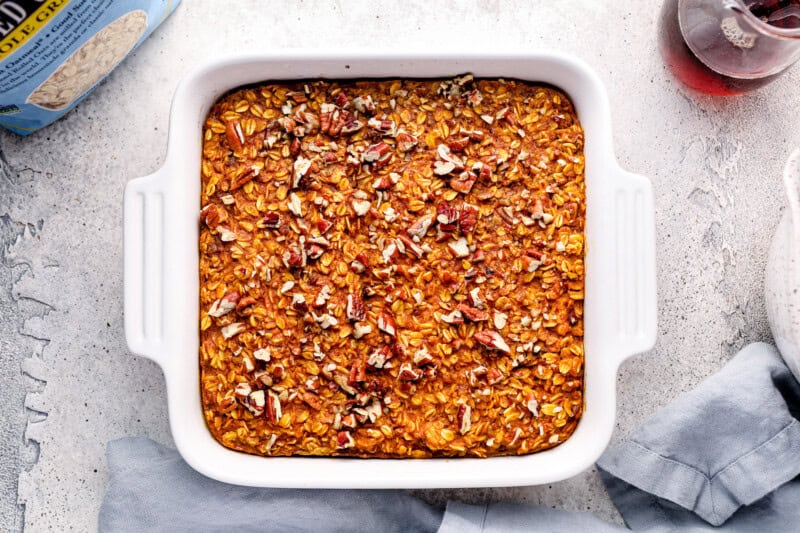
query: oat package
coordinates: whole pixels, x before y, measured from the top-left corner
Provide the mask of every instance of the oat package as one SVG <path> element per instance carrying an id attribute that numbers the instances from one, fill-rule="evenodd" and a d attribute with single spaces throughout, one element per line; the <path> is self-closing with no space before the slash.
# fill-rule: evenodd
<path id="1" fill-rule="evenodd" d="M 174 10 L 180 0 L 0 0 L 0 125 L 22 135 L 28 135 L 58 119 L 74 107 L 85 97 Z"/>

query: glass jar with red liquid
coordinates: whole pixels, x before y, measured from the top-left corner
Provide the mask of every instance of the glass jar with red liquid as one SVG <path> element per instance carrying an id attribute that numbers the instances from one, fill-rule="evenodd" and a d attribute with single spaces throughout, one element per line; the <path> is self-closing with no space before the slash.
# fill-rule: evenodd
<path id="1" fill-rule="evenodd" d="M 800 0 L 665 0 L 662 8 L 659 31 L 659 45 L 665 61 L 675 76 L 685 85 L 700 92 L 716 95 L 735 95 L 756 89 L 772 81 L 800 58 Z"/>

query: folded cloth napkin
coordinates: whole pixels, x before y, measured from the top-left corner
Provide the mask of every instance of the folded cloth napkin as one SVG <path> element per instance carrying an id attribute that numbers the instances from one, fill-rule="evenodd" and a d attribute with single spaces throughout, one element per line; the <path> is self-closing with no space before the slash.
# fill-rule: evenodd
<path id="1" fill-rule="evenodd" d="M 698 387 L 670 404 L 637 430 L 629 441 L 606 452 L 597 463 L 609 493 L 628 525 L 635 530 L 699 530 L 724 524 L 731 530 L 800 531 L 800 479 L 795 479 L 800 473 L 800 387 L 774 347 L 757 342 L 741 350 L 722 370 L 703 381 Z"/>
<path id="2" fill-rule="evenodd" d="M 638 531 L 800 531 L 800 387 L 772 346 L 759 343 L 746 347 L 718 373 L 656 415 L 635 432 L 630 440 L 606 452 L 598 463 L 601 477 L 629 528 Z M 232 486 L 203 477 L 185 464 L 177 453 L 142 437 L 112 441 L 108 447 L 109 486 L 100 512 L 99 525 L 102 532 L 190 531 L 195 532 L 234 531 L 411 531 L 449 533 L 536 531 L 559 532 L 581 531 L 614 532 L 626 530 L 587 514 L 512 503 L 477 505 L 449 502 L 444 512 L 400 491 L 303 490 L 263 489 Z"/>

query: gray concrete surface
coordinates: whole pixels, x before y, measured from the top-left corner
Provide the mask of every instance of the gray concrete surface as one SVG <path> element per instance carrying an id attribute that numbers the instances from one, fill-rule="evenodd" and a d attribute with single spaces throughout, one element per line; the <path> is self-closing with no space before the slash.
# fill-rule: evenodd
<path id="1" fill-rule="evenodd" d="M 450 50 L 551 48 L 572 53 L 593 65 L 610 90 L 615 149 L 624 167 L 652 178 L 657 202 L 660 333 L 656 350 L 626 362 L 619 376 L 618 422 L 613 441 L 619 441 L 658 409 L 720 367 L 746 342 L 770 339 L 763 299 L 762 280 L 768 242 L 784 202 L 778 176 L 786 155 L 800 143 L 800 67 L 759 92 L 741 98 L 715 99 L 688 95 L 666 72 L 655 46 L 655 20 L 660 1 L 598 2 L 594 0 L 445 2 L 239 1 L 185 0 L 170 20 L 77 109 L 59 122 L 26 139 L 0 132 L 0 420 L 0 531 L 93 531 L 106 479 L 104 444 L 123 435 L 146 435 L 170 444 L 163 379 L 156 365 L 127 353 L 122 326 L 122 189 L 127 180 L 156 170 L 165 156 L 169 102 L 178 80 L 194 65 L 214 55 L 271 51 L 294 47 Z M 620 520 L 593 470 L 569 480 L 541 487 L 417 492 L 433 503 L 455 496 L 467 501 L 514 500 L 595 513 L 608 520 Z"/>

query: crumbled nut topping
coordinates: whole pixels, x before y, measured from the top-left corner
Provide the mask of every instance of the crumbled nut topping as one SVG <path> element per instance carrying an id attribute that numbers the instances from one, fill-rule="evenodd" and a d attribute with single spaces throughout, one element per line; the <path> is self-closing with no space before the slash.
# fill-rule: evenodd
<path id="1" fill-rule="evenodd" d="M 584 180 L 583 133 L 569 100 L 557 90 L 516 81 L 479 80 L 467 75 L 452 80 L 325 82 L 252 86 L 230 93 L 214 105 L 204 126 L 200 224 L 201 386 L 204 417 L 213 436 L 228 448 L 264 455 L 345 455 L 371 457 L 484 456 L 533 453 L 562 443 L 574 431 L 583 409 Z"/>

